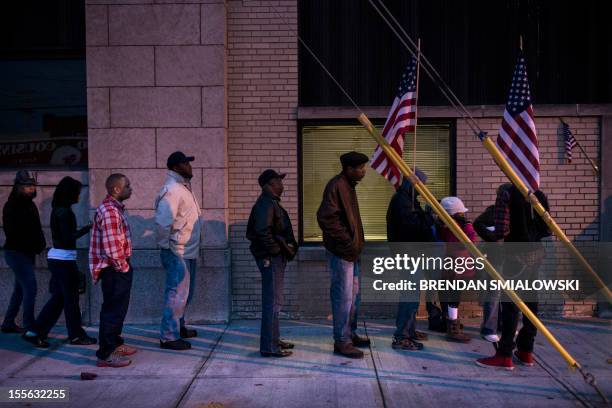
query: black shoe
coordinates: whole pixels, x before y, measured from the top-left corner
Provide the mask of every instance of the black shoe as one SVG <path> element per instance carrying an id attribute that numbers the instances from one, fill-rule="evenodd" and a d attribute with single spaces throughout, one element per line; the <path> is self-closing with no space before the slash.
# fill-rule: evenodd
<path id="1" fill-rule="evenodd" d="M 70 342 L 71 345 L 81 345 L 85 346 L 89 345 L 93 345 L 97 343 L 97 339 L 84 334 L 84 335 L 71 339 Z"/>
<path id="2" fill-rule="evenodd" d="M 279 340 L 278 344 L 281 349 L 292 349 L 294 348 L 294 344 L 287 341 L 281 340 Z"/>
<path id="3" fill-rule="evenodd" d="M 34 345 L 35 347 L 40 348 L 48 348 L 50 345 L 47 341 L 42 339 L 41 337 L 37 335 L 31 336 L 27 336 L 23 333 L 22 337 L 24 340 Z"/>
<path id="4" fill-rule="evenodd" d="M 190 338 L 197 337 L 197 331 L 193 329 L 189 329 L 185 327 L 181 327 L 180 332 L 180 337 L 183 338 Z"/>
<path id="5" fill-rule="evenodd" d="M 2 326 L 0 329 L 1 332 L 5 334 L 23 334 L 25 331 L 25 329 L 17 325 L 13 326 L 8 327 Z"/>
<path id="6" fill-rule="evenodd" d="M 355 347 L 369 347 L 371 342 L 369 338 L 365 337 L 361 337 L 357 335 L 353 335 L 355 336 L 352 336 L 352 345 Z"/>
<path id="7" fill-rule="evenodd" d="M 190 343 L 186 341 L 181 339 L 178 339 L 174 341 L 168 341 L 166 342 L 160 341 L 160 348 L 165 349 L 176 350 L 178 351 L 187 350 L 191 348 L 191 344 Z"/>
<path id="8" fill-rule="evenodd" d="M 277 358 L 287 357 L 292 355 L 292 352 L 288 350 L 284 350 L 282 349 L 276 352 L 268 352 L 260 351 L 260 354 L 264 357 L 279 357 Z"/>

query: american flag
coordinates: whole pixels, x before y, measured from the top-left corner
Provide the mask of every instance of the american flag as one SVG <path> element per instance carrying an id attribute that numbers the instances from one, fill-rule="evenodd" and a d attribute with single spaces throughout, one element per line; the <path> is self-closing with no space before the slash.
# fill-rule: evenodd
<path id="1" fill-rule="evenodd" d="M 572 133 L 568 124 L 563 122 L 562 125 L 562 131 L 564 136 L 565 142 L 565 150 L 568 164 L 572 162 L 572 151 L 573 147 L 577 145 L 577 142 Z"/>
<path id="2" fill-rule="evenodd" d="M 538 190 L 540 181 L 538 143 L 533 110 L 531 103 L 530 93 L 524 57 L 521 52 L 518 57 L 517 65 L 514 72 L 511 86 L 498 137 L 497 144 L 501 151 L 517 174 L 532 191 Z"/>
<path id="3" fill-rule="evenodd" d="M 395 151 L 402 157 L 404 145 L 404 133 L 415 130 L 417 105 L 416 80 L 417 60 L 413 57 L 402 77 L 397 94 L 394 100 L 385 124 L 382 135 Z M 400 186 L 402 177 L 400 170 L 396 167 L 383 151 L 380 146 L 377 146 L 371 160 L 371 166 L 378 173 L 389 180 L 397 189 Z"/>

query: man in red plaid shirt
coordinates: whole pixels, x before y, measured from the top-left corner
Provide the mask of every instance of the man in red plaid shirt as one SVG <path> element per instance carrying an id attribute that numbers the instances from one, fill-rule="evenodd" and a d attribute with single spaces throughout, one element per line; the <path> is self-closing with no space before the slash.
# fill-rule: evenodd
<path id="1" fill-rule="evenodd" d="M 91 236 L 89 259 L 90 269 L 94 283 L 101 282 L 103 301 L 100 314 L 99 344 L 97 367 L 123 367 L 129 365 L 132 361 L 126 357 L 137 352 L 136 348 L 126 345 L 121 335 L 124 320 L 128 309 L 131 291 L 133 271 L 129 262 L 132 251 L 130 230 L 123 202 L 131 196 L 132 191 L 129 179 L 121 174 L 111 174 L 106 181 L 107 196 L 97 209 L 94 218 Z"/>

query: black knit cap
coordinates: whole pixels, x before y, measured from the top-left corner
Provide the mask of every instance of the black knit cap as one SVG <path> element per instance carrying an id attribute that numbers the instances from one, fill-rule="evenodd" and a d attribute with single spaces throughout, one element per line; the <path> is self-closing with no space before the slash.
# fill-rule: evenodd
<path id="1" fill-rule="evenodd" d="M 369 161 L 369 157 L 362 153 L 354 151 L 351 151 L 340 156 L 340 160 L 343 167 L 344 168 L 348 166 L 352 167 L 356 167 Z"/>

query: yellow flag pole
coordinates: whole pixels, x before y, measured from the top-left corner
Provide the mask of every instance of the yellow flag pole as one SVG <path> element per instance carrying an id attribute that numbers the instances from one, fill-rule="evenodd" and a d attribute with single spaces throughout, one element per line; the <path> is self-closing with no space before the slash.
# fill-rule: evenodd
<path id="1" fill-rule="evenodd" d="M 599 276 L 584 257 L 578 250 L 537 198 L 527 187 L 522 180 L 515 172 L 503 156 L 494 142 L 485 134 L 481 134 L 481 140 L 484 146 L 491 155 L 496 163 L 499 167 L 536 211 L 551 230 L 568 249 L 578 260 L 583 267 L 601 288 L 608 301 L 612 303 L 612 293 L 605 283 Z"/>
<path id="2" fill-rule="evenodd" d="M 364 113 L 361 113 L 357 118 L 383 150 L 387 156 L 402 173 L 411 183 L 458 239 L 463 243 L 473 256 L 482 259 L 488 273 L 495 279 L 504 282 L 503 277 L 497 272 L 495 268 L 467 236 L 461 228 L 449 214 L 444 209 L 429 190 L 405 163 L 398 154 L 378 132 Z M 536 327 L 568 363 L 570 367 L 581 369 L 580 365 L 556 339 L 553 335 L 513 290 L 506 289 L 505 292 L 521 311 Z"/>

